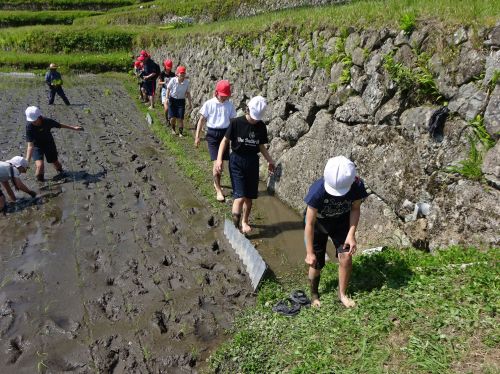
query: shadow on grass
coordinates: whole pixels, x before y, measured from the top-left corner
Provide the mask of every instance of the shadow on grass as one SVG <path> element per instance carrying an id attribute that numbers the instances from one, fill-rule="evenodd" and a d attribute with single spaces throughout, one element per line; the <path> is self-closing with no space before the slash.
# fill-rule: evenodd
<path id="1" fill-rule="evenodd" d="M 368 292 L 373 290 L 382 288 L 384 286 L 394 289 L 404 287 L 413 276 L 413 272 L 409 267 L 406 261 L 400 258 L 389 258 L 383 253 L 376 253 L 376 254 L 361 256 L 357 257 L 353 264 L 353 269 L 349 284 L 348 291 L 354 293 L 363 291 Z M 336 291 L 338 287 L 338 274 L 334 278 L 326 282 L 324 286 L 326 292 Z"/>

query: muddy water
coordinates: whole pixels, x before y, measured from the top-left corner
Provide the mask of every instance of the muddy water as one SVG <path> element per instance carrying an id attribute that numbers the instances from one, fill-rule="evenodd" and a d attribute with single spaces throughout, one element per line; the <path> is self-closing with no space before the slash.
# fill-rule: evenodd
<path id="1" fill-rule="evenodd" d="M 6 159 L 25 152 L 24 129 L 24 110 L 27 105 L 40 104 L 43 114 L 68 124 L 80 123 L 86 130 L 82 133 L 62 129 L 53 131 L 67 176 L 61 180 L 52 180 L 54 172 L 49 165 L 46 170 L 47 183 L 36 185 L 32 168 L 23 180 L 39 192 L 39 199 L 28 199 L 19 191 L 19 200 L 0 221 L 0 373 L 64 372 L 87 373 L 190 373 L 198 371 L 211 349 L 220 342 L 237 312 L 253 302 L 249 281 L 223 237 L 220 224 L 203 205 L 188 182 L 175 173 L 176 166 L 151 135 L 142 116 L 136 111 L 125 90 L 118 81 L 105 78 L 82 77 L 65 88 L 73 106 L 65 107 L 57 97 L 55 106 L 46 106 L 45 88 L 39 79 L 0 77 L 0 159 Z M 268 231 L 268 236 L 281 234 Z"/>

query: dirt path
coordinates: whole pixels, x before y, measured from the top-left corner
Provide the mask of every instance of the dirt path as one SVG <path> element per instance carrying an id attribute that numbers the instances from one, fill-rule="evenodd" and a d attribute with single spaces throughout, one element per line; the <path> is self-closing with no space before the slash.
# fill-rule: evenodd
<path id="1" fill-rule="evenodd" d="M 73 85 L 65 88 L 73 106 L 65 107 L 57 97 L 55 106 L 47 107 L 45 88 L 39 79 L 0 77 L 1 160 L 25 153 L 24 126 L 25 106 L 39 103 L 44 114 L 65 123 L 80 123 L 86 128 L 84 133 L 53 129 L 63 165 L 69 174 L 63 181 L 52 181 L 53 169 L 47 167 L 48 182 L 37 187 L 42 197 L 34 201 L 23 196 L 0 221 L 0 368 L 2 373 L 68 372 L 83 373 L 196 373 L 212 347 L 222 341 L 224 329 L 229 327 L 236 313 L 246 305 L 253 303 L 249 281 L 222 235 L 220 225 L 197 198 L 189 183 L 173 171 L 177 168 L 151 135 L 141 114 L 136 111 L 124 88 L 115 79 L 88 77 L 73 79 Z M 36 186 L 32 168 L 24 179 L 29 186 Z"/>

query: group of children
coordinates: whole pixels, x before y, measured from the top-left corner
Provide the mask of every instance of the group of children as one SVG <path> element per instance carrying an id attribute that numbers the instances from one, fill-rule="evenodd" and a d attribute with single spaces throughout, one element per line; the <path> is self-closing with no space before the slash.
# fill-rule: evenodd
<path id="1" fill-rule="evenodd" d="M 161 102 L 163 106 L 166 121 L 171 127 L 173 135 L 176 135 L 176 126 L 178 123 L 179 131 L 179 136 L 183 137 L 184 119 L 186 108 L 186 98 L 188 101 L 188 107 L 192 108 L 192 98 L 189 89 L 189 81 L 186 77 L 186 68 L 183 66 L 178 66 L 173 74 L 173 62 L 169 58 L 163 61 L 164 70 L 160 71 L 159 65 L 154 62 L 146 50 L 142 50 L 134 63 L 134 71 L 139 81 L 140 98 L 149 105 L 149 110 L 154 108 L 155 95 L 159 88 L 161 91 Z"/>
<path id="2" fill-rule="evenodd" d="M 259 152 L 263 155 L 268 163 L 269 174 L 275 171 L 275 163 L 267 149 L 268 137 L 266 125 L 263 121 L 268 102 L 263 96 L 255 96 L 249 100 L 245 114 L 238 117 L 231 101 L 231 86 L 229 81 L 222 80 L 216 83 L 213 97 L 204 103 L 199 112 L 200 116 L 196 128 L 194 146 L 198 148 L 201 141 L 201 132 L 206 126 L 206 139 L 212 165 L 213 183 L 217 201 L 225 202 L 221 181 L 224 160 L 229 161 L 229 170 L 233 194 L 232 214 L 233 224 L 246 235 L 252 231 L 249 219 L 253 201 L 258 195 L 259 171 Z M 356 174 L 356 168 L 353 162 L 342 155 L 329 159 L 325 166 L 323 176 L 312 184 L 304 200 L 307 206 L 304 212 L 304 240 L 306 248 L 305 262 L 309 265 L 309 278 L 313 306 L 320 306 L 319 287 L 321 270 L 324 266 L 328 237 L 334 244 L 339 262 L 339 279 L 338 298 L 347 308 L 356 305 L 346 294 L 348 283 L 352 269 L 352 256 L 356 250 L 357 244 L 355 235 L 360 216 L 360 204 L 368 195 L 362 180 Z M 17 156 L 5 162 L 0 162 L 0 181 L 10 198 L 15 201 L 15 195 L 9 185 L 10 180 L 14 188 L 19 189 L 35 197 L 36 193 L 25 186 L 19 178 L 20 173 L 26 172 L 30 161 L 34 158 L 36 167 L 35 176 L 38 181 L 44 181 L 44 158 L 51 163 L 59 174 L 63 173 L 56 146 L 51 133 L 51 128 L 65 128 L 82 132 L 82 127 L 61 124 L 49 118 L 43 117 L 39 108 L 31 106 L 26 109 L 26 135 L 27 145 L 26 158 Z M 182 136 L 183 122 L 187 97 L 190 107 L 189 80 L 185 78 L 186 70 L 184 66 L 177 67 L 176 74 L 172 73 L 173 64 L 171 60 L 163 61 L 164 70 L 160 73 L 146 51 L 142 51 L 135 64 L 137 76 L 141 78 L 140 87 L 141 93 L 153 108 L 157 77 L 167 122 L 175 135 L 175 124 L 179 123 L 179 135 Z M 0 210 L 6 210 L 5 197 L 0 189 Z M 62 88 L 54 91 L 65 98 Z M 51 87 L 49 99 L 54 97 Z"/>

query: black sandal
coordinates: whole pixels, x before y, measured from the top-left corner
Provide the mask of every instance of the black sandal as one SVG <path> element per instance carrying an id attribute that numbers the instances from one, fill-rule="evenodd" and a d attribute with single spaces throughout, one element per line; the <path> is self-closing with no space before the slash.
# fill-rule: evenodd
<path id="1" fill-rule="evenodd" d="M 300 290 L 294 290 L 290 295 L 290 299 L 297 304 L 298 304 L 303 307 L 308 307 L 311 305 L 311 301 L 307 296 L 304 291 Z"/>
<path id="2" fill-rule="evenodd" d="M 283 315 L 285 316 L 289 316 L 289 317 L 297 315 L 299 313 L 301 306 L 290 299 L 286 299 L 286 300 L 279 301 L 272 309 L 273 311 Z"/>

